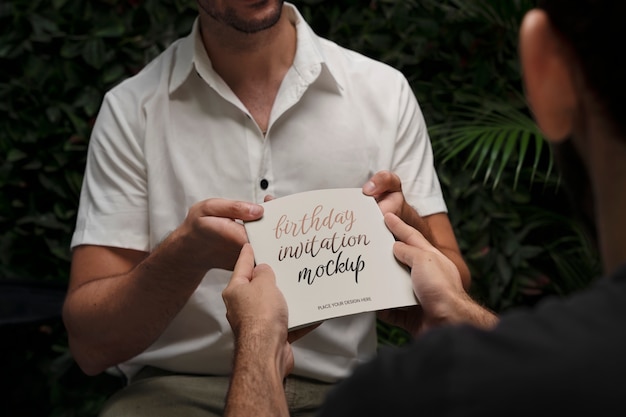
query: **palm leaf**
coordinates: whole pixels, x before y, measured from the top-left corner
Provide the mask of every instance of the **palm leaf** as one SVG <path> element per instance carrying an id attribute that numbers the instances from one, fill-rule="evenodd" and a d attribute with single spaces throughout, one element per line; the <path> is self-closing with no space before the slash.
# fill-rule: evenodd
<path id="1" fill-rule="evenodd" d="M 514 175 L 513 188 L 517 187 L 525 167 L 531 168 L 528 180 L 531 184 L 540 179 L 548 179 L 553 169 L 553 159 L 551 148 L 545 145 L 544 137 L 531 117 L 518 108 L 508 103 L 491 102 L 476 106 L 459 106 L 450 114 L 451 121 L 433 125 L 429 129 L 435 151 L 443 164 L 467 155 L 463 165 L 464 170 L 472 167 L 472 177 L 476 178 L 480 172 L 484 172 L 483 180 L 485 184 L 491 179 L 494 190 L 499 184 L 505 172 L 514 161 L 516 166 L 510 168 Z M 536 172 L 541 169 L 545 170 L 539 177 Z M 535 155 L 530 155 L 533 148 Z M 530 156 L 530 167 L 527 160 Z M 543 167 L 542 161 L 547 161 Z"/>

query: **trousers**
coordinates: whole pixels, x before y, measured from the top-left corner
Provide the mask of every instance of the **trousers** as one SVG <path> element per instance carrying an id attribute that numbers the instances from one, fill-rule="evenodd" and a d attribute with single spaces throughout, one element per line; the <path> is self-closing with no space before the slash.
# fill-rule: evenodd
<path id="1" fill-rule="evenodd" d="M 151 367 L 145 367 L 136 375 L 128 385 L 111 396 L 104 405 L 98 417 L 218 417 L 223 415 L 225 400 L 229 385 L 229 376 L 219 376 L 178 374 Z M 291 417 L 313 417 L 328 392 L 334 385 L 310 379 L 289 375 L 284 382 L 285 393 Z"/>

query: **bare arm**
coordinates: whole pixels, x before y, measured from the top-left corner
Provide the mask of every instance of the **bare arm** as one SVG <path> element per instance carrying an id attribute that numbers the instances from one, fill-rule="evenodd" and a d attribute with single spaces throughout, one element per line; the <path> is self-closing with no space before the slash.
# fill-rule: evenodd
<path id="1" fill-rule="evenodd" d="M 244 228 L 232 219 L 254 220 L 262 215 L 262 207 L 254 204 L 217 199 L 199 202 L 191 208 L 183 224 L 173 232 L 150 254 L 134 250 L 97 246 L 82 246 L 75 248 L 72 259 L 70 283 L 63 310 L 63 319 L 68 332 L 71 351 L 85 373 L 95 375 L 112 366 L 136 356 L 153 343 L 185 304 L 208 270 L 214 268 L 232 269 L 240 249 L 247 240 Z"/>
<path id="2" fill-rule="evenodd" d="M 287 331 L 288 315 L 286 301 L 276 285 L 273 271 L 266 265 L 254 266 L 254 256 L 250 245 L 245 244 L 228 286 L 222 294 L 227 310 L 227 317 L 235 337 L 235 351 L 233 371 L 226 403 L 225 416 L 257 416 L 262 417 L 289 416 L 283 385 L 283 380 L 293 367 L 293 353 L 289 344 Z"/>

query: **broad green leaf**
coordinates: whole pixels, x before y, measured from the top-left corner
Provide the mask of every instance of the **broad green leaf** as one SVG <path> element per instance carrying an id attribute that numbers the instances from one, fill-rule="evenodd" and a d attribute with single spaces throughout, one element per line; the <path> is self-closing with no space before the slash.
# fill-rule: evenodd
<path id="1" fill-rule="evenodd" d="M 6 161 L 9 162 L 16 162 L 23 159 L 27 157 L 26 153 L 19 149 L 13 148 L 14 149 L 10 149 L 6 157 Z"/>
<path id="2" fill-rule="evenodd" d="M 100 69 L 104 63 L 106 55 L 106 51 L 104 43 L 101 38 L 91 38 L 84 44 L 82 52 L 82 56 L 86 63 L 95 68 Z"/>
<path id="3" fill-rule="evenodd" d="M 93 34 L 94 37 L 101 38 L 114 38 L 122 36 L 125 32 L 125 28 L 122 22 L 118 20 L 112 20 L 107 22 L 106 21 L 107 25 L 103 27 L 97 28 Z"/>

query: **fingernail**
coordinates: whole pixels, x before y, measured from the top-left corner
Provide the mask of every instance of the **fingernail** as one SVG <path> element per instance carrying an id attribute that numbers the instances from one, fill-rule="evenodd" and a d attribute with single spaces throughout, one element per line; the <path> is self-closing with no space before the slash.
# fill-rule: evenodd
<path id="1" fill-rule="evenodd" d="M 250 206 L 249 213 L 251 214 L 249 215 L 256 216 L 262 213 L 263 211 L 263 207 L 259 205 L 253 204 Z"/>
<path id="2" fill-rule="evenodd" d="M 363 187 L 363 191 L 367 193 L 370 193 L 374 191 L 376 186 L 372 181 L 368 181 Z"/>

